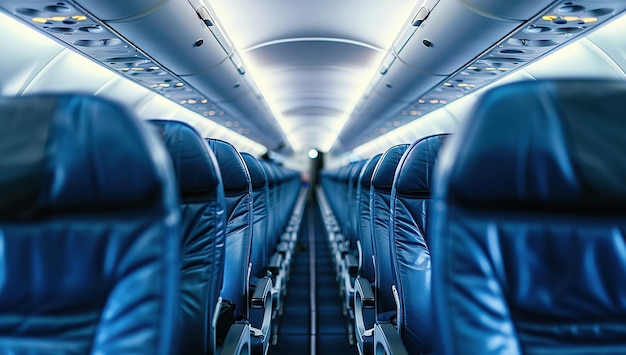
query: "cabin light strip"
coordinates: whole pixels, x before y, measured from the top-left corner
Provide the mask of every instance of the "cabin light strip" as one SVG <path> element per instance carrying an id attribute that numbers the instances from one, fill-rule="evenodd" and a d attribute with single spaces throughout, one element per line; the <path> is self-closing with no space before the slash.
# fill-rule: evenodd
<path id="1" fill-rule="evenodd" d="M 169 71 L 115 32 L 104 23 L 93 17 L 72 1 L 25 1 L 0 3 L 1 7 L 24 23 L 36 29 L 49 38 L 55 39 L 69 48 L 123 77 L 139 84 L 185 108 L 228 129 L 230 139 L 252 141 L 246 136 L 252 133 L 248 127 L 243 127 L 236 118 L 230 116 L 227 112 L 185 81 Z M 254 147 L 255 150 L 260 150 L 261 145 L 255 142 L 260 147 Z"/>
<path id="2" fill-rule="evenodd" d="M 375 127 L 361 139 L 361 145 L 354 150 L 363 151 L 362 146 L 368 142 L 391 132 L 439 108 L 502 78 L 575 39 L 582 37 L 623 12 L 626 8 L 626 3 L 618 3 L 609 1 L 565 0 L 557 3 L 524 24 L 466 65 L 429 90 L 428 92 L 411 104 L 407 105 L 401 112 L 388 118 L 387 123 L 392 121 L 392 126 Z M 389 66 L 383 67 L 388 70 Z"/>

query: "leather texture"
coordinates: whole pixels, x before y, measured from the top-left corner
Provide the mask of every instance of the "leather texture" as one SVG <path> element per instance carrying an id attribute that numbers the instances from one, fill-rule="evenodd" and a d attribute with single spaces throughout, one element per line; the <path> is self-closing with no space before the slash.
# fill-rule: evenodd
<path id="1" fill-rule="evenodd" d="M 266 272 L 274 245 L 269 245 L 270 239 L 268 236 L 268 210 L 269 188 L 267 176 L 264 169 L 256 158 L 248 153 L 241 153 L 250 174 L 252 184 L 253 200 L 253 237 L 251 255 L 251 261 L 252 265 L 251 272 L 251 277 L 258 278 L 266 276 Z"/>
<path id="2" fill-rule="evenodd" d="M 274 204 L 279 203 L 278 196 L 278 182 L 274 167 L 272 164 L 266 161 L 260 160 L 259 162 L 265 172 L 268 184 L 268 189 L 267 210 L 268 214 L 267 219 L 267 237 L 268 243 L 274 246 L 278 245 L 280 237 L 280 231 L 278 225 L 277 207 Z M 274 252 L 273 248 L 270 252 Z"/>
<path id="3" fill-rule="evenodd" d="M 252 187 L 249 172 L 241 155 L 231 144 L 217 139 L 206 139 L 215 156 L 219 166 L 225 190 L 226 210 L 227 225 L 226 230 L 224 278 L 221 294 L 222 298 L 235 303 L 235 317 L 248 319 L 248 289 L 249 279 L 248 270 L 250 262 L 253 224 Z"/>
<path id="4" fill-rule="evenodd" d="M 181 212 L 183 231 L 180 247 L 180 291 L 178 325 L 181 335 L 179 354 L 207 354 L 211 352 L 215 335 L 211 329 L 212 319 L 217 307 L 223 280 L 226 221 L 224 190 L 218 164 L 206 141 L 190 126 L 185 123 L 177 121 L 154 120 L 150 121 L 160 133 L 171 157 L 178 180 L 181 197 Z"/>
<path id="5" fill-rule="evenodd" d="M 443 134 L 423 138 L 415 142 L 409 147 L 399 163 L 395 173 L 390 202 L 391 223 L 390 238 L 392 260 L 399 299 L 398 329 L 406 348 L 421 354 L 431 353 L 433 349 L 433 325 L 431 299 L 431 256 L 425 237 L 427 228 L 426 217 L 429 212 L 431 181 L 433 172 L 442 143 L 449 135 Z"/>
<path id="6" fill-rule="evenodd" d="M 359 229 L 359 238 L 361 245 L 362 255 L 362 259 L 360 267 L 360 275 L 373 283 L 375 277 L 373 259 L 374 254 L 371 228 L 370 201 L 370 188 L 373 172 L 382 154 L 378 154 L 368 160 L 361 172 L 359 178 L 359 184 L 357 188 L 357 201 Z"/>
<path id="7" fill-rule="evenodd" d="M 626 82 L 583 80 L 558 80 L 509 84 L 489 91 L 477 104 L 472 117 L 447 145 L 436 169 L 434 193 L 436 212 L 430 229 L 433 260 L 433 296 L 437 326 L 436 331 L 438 350 L 446 354 L 616 354 L 626 352 L 626 253 L 624 208 L 626 181 L 626 161 L 623 148 L 626 141 L 626 122 L 623 118 L 626 99 Z"/>
<path id="8" fill-rule="evenodd" d="M 387 320 L 380 317 L 384 314 L 395 313 L 396 307 L 391 287 L 396 283 L 391 259 L 390 240 L 390 197 L 395 170 L 403 155 L 408 148 L 410 144 L 402 144 L 391 147 L 382 155 L 373 172 L 370 189 L 370 201 L 372 232 L 375 262 L 375 282 L 376 312 L 380 320 Z"/>
<path id="9" fill-rule="evenodd" d="M 62 94 L 58 95 L 37 95 L 0 99 L 0 190 L 4 199 L 6 189 L 19 189 L 23 182 L 27 191 L 23 196 L 13 195 L 13 210 L 8 213 L 5 205 L 0 211 L 0 330 L 0 346 L 2 352 L 14 354 L 173 354 L 177 331 L 175 325 L 178 295 L 178 254 L 180 235 L 180 217 L 173 170 L 168 155 L 159 139 L 147 126 L 118 105 L 97 97 Z"/>
<path id="10" fill-rule="evenodd" d="M 350 247 L 354 250 L 356 250 L 356 243 L 359 238 L 359 222 L 358 199 L 358 191 L 359 179 L 362 170 L 367 161 L 368 160 L 361 160 L 352 164 L 348 174 L 347 198 L 344 202 L 344 209 L 348 212 Z M 345 206 L 347 202 L 348 206 Z"/>

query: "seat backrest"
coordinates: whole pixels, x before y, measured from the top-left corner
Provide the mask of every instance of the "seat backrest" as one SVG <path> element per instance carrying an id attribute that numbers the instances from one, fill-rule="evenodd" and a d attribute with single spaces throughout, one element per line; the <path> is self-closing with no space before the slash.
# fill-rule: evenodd
<path id="1" fill-rule="evenodd" d="M 226 220 L 224 190 L 218 164 L 206 141 L 191 127 L 185 123 L 176 121 L 152 120 L 152 124 L 157 127 L 169 152 L 178 180 L 179 191 L 181 198 L 181 214 L 183 233 L 180 245 L 180 292 L 178 325 L 181 335 L 179 354 L 206 354 L 212 352 L 215 336 L 211 329 L 212 319 L 217 307 L 223 280 L 224 258 L 224 246 L 226 227 Z"/>
<path id="2" fill-rule="evenodd" d="M 626 248 L 626 157 L 624 150 L 626 139 L 626 83 L 622 81 L 577 80 L 511 83 L 489 91 L 479 100 L 470 119 L 447 144 L 435 172 L 434 205 L 437 211 L 429 229 L 433 263 L 433 293 L 439 350 L 443 353 L 520 354 L 613 354 L 626 352 Z"/>
<path id="3" fill-rule="evenodd" d="M 426 218 L 429 213 L 432 174 L 443 141 L 448 138 L 448 134 L 440 134 L 421 138 L 409 147 L 397 167 L 393 183 L 390 202 L 391 224 L 390 238 L 392 263 L 394 267 L 396 286 L 399 298 L 398 330 L 407 349 L 412 349 L 419 353 L 431 353 L 433 349 L 432 333 L 433 327 L 431 312 L 431 256 L 425 239 L 426 231 Z"/>
<path id="4" fill-rule="evenodd" d="M 217 139 L 206 139 L 215 156 L 219 166 L 225 191 L 227 225 L 226 230 L 224 275 L 223 286 L 221 294 L 222 298 L 235 303 L 235 317 L 248 318 L 248 290 L 249 276 L 248 271 L 250 261 L 253 223 L 252 200 L 252 190 L 249 172 L 241 155 L 231 144 Z"/>
<path id="5" fill-rule="evenodd" d="M 180 235 L 180 217 L 173 170 L 168 155 L 159 139 L 144 124 L 118 105 L 96 97 L 66 94 L 62 95 L 39 95 L 0 99 L 0 234 L 1 238 L 0 327 L 0 347 L 5 353 L 38 354 L 120 354 L 137 353 L 172 354 L 176 331 L 175 323 L 178 295 L 178 254 Z"/>
<path id="6" fill-rule="evenodd" d="M 359 182 L 357 188 L 357 195 L 358 225 L 359 239 L 361 246 L 360 275 L 371 282 L 374 281 L 373 244 L 371 231 L 370 198 L 370 190 L 372 174 L 382 154 L 378 154 L 369 159 L 362 169 L 359 178 Z"/>
<path id="7" fill-rule="evenodd" d="M 279 203 L 278 198 L 278 183 L 276 173 L 273 164 L 267 161 L 259 160 L 265 172 L 267 178 L 269 191 L 268 192 L 267 204 L 268 218 L 267 225 L 268 223 L 268 242 L 275 247 L 278 243 L 280 238 L 280 232 L 278 225 L 278 214 L 276 204 Z M 273 250 L 269 251 L 273 253 Z"/>
<path id="8" fill-rule="evenodd" d="M 390 198 L 392 185 L 396 167 L 410 144 L 401 144 L 389 148 L 381 157 L 374 170 L 371 181 L 370 194 L 371 232 L 373 240 L 375 272 L 375 284 L 376 312 L 380 320 L 385 320 L 390 314 L 395 312 L 396 308 L 392 287 L 395 283 L 391 259 L 390 242 Z"/>
<path id="9" fill-rule="evenodd" d="M 358 221 L 359 217 L 358 212 L 358 187 L 360 174 L 363 167 L 369 160 L 361 160 L 352 164 L 348 173 L 347 200 L 343 201 L 344 208 L 348 213 L 349 235 L 348 235 L 350 242 L 351 248 L 356 249 L 356 244 L 359 239 L 359 226 Z"/>
<path id="10" fill-rule="evenodd" d="M 268 215 L 269 211 L 268 207 L 269 189 L 267 176 L 264 169 L 256 158 L 248 153 L 241 153 L 250 174 L 252 186 L 253 198 L 253 237 L 251 253 L 251 261 L 252 265 L 251 272 L 252 277 L 258 278 L 266 276 L 266 272 L 269 262 L 270 257 L 274 250 L 274 245 L 270 245 L 271 240 L 268 234 Z"/>

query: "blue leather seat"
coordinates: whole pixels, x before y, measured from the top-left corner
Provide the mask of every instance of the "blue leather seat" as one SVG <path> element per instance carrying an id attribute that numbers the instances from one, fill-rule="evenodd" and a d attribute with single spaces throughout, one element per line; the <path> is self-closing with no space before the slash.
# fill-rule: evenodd
<path id="1" fill-rule="evenodd" d="M 383 154 L 378 154 L 369 159 L 363 168 L 359 177 L 359 184 L 357 190 L 358 230 L 361 253 L 361 259 L 359 263 L 359 275 L 373 283 L 375 276 L 373 258 L 373 246 L 371 226 L 370 201 L 370 194 L 371 180 L 375 167 Z"/>
<path id="2" fill-rule="evenodd" d="M 427 226 L 426 221 L 430 211 L 432 175 L 443 141 L 448 138 L 449 134 L 439 134 L 418 139 L 406 151 L 396 170 L 391 193 L 390 207 L 391 219 L 391 232 L 390 237 L 392 262 L 394 266 L 395 284 L 398 296 L 397 329 L 406 348 L 421 354 L 431 353 L 433 349 L 433 326 L 431 299 L 431 258 L 426 239 Z"/>
<path id="3" fill-rule="evenodd" d="M 181 333 L 180 354 L 205 354 L 214 353 L 216 348 L 215 327 L 213 321 L 219 302 L 219 298 L 223 280 L 224 260 L 224 247 L 226 224 L 224 190 L 217 161 L 204 139 L 191 127 L 184 123 L 176 121 L 155 120 L 150 122 L 157 127 L 170 154 L 176 172 L 181 198 L 181 211 L 183 230 L 180 253 L 181 287 L 180 312 L 178 319 L 178 328 Z"/>
<path id="4" fill-rule="evenodd" d="M 357 346 L 361 354 L 371 354 L 373 351 L 373 338 L 365 333 L 369 330 L 370 334 L 376 319 L 374 300 L 372 289 L 375 285 L 374 256 L 371 220 L 370 203 L 370 196 L 371 180 L 375 167 L 383 154 L 377 154 L 366 162 L 361 171 L 359 177 L 357 189 L 357 199 L 356 203 L 357 211 L 357 222 L 358 240 L 360 252 L 358 276 L 354 284 L 355 295 L 354 302 L 355 335 L 357 342 Z"/>
<path id="5" fill-rule="evenodd" d="M 626 121 L 624 117 L 626 98 L 626 83 L 622 81 L 575 80 L 510 83 L 487 92 L 477 104 L 470 119 L 445 148 L 436 171 L 434 201 L 437 211 L 428 231 L 433 258 L 433 293 L 438 351 L 447 354 L 610 354 L 626 353 L 626 220 L 626 161 L 624 151 L 626 139 Z"/>
<path id="6" fill-rule="evenodd" d="M 226 230 L 224 280 L 221 295 L 223 299 L 234 303 L 235 307 L 234 315 L 236 319 L 248 319 L 248 269 L 250 261 L 253 223 L 252 202 L 252 187 L 249 172 L 241 155 L 231 144 L 217 139 L 206 139 L 215 156 L 219 166 L 225 191 L 227 229 Z"/>
<path id="7" fill-rule="evenodd" d="M 250 320 L 263 334 L 263 353 L 267 352 L 269 345 L 269 341 L 273 311 L 273 303 L 272 296 L 273 282 L 268 274 L 271 256 L 273 255 L 274 247 L 268 235 L 268 203 L 269 195 L 268 180 L 264 169 L 256 158 L 248 153 L 241 153 L 251 178 L 253 198 L 253 227 L 250 266 L 250 286 L 253 290 L 251 299 Z"/>
<path id="8" fill-rule="evenodd" d="M 375 295 L 377 320 L 382 321 L 392 320 L 395 316 L 396 306 L 391 287 L 396 284 L 391 258 L 390 241 L 390 197 L 395 171 L 403 155 L 408 148 L 410 144 L 401 144 L 389 148 L 382 156 L 376 166 L 372 176 L 370 190 L 371 233 L 373 240 L 375 272 Z"/>
<path id="9" fill-rule="evenodd" d="M 175 352 L 179 270 L 180 216 L 174 175 L 168 155 L 157 136 L 120 106 L 96 97 L 66 94 L 62 95 L 39 95 L 0 99 L 0 234 L 2 242 L 0 296 L 0 347 L 4 353 L 25 354 L 171 354 Z"/>

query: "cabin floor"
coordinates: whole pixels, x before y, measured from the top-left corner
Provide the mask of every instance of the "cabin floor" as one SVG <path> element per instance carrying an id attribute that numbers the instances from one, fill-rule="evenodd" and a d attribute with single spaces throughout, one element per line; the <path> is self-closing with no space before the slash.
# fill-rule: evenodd
<path id="1" fill-rule="evenodd" d="M 331 354 L 354 355 L 358 354 L 350 334 L 351 320 L 343 311 L 339 288 L 336 280 L 326 235 L 317 202 L 313 200 L 307 203 L 299 232 L 297 248 L 292 263 L 291 276 L 288 284 L 283 313 L 274 339 L 275 343 L 270 346 L 269 351 L 270 355 L 281 354 Z"/>

